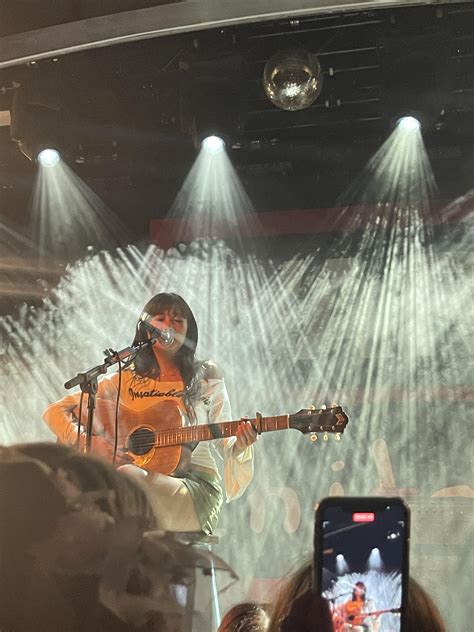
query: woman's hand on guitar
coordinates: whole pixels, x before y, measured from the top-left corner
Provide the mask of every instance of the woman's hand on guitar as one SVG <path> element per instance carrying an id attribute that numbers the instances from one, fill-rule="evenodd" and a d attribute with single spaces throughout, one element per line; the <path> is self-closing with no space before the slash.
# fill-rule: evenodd
<path id="1" fill-rule="evenodd" d="M 250 421 L 247 419 L 243 418 L 239 424 L 238 429 L 236 433 L 236 441 L 234 445 L 234 454 L 237 453 L 242 452 L 248 447 L 253 444 L 257 440 L 258 436 L 257 432 Z"/>

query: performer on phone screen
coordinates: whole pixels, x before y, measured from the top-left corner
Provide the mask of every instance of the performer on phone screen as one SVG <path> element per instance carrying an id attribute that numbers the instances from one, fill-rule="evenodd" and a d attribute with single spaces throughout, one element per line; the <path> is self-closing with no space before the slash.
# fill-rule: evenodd
<path id="1" fill-rule="evenodd" d="M 369 610 L 376 610 L 368 603 L 366 586 L 363 581 L 359 581 L 354 584 L 351 598 L 343 603 L 336 606 L 334 613 L 334 622 L 335 632 L 365 632 L 363 631 L 377 632 L 378 628 L 378 621 L 375 617 L 373 618 L 368 617 Z"/>

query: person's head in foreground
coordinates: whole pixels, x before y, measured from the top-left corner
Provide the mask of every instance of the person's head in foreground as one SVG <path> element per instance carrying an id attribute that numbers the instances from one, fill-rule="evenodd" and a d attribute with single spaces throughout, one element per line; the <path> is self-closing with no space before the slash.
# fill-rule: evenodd
<path id="1" fill-rule="evenodd" d="M 224 616 L 218 629 L 218 632 L 266 632 L 268 624 L 268 616 L 263 606 L 254 602 L 246 602 L 236 605 L 229 609 Z"/>
<path id="2" fill-rule="evenodd" d="M 189 569 L 178 567 L 175 559 L 184 559 L 186 551 L 174 551 L 174 544 L 165 537 L 152 540 L 147 533 L 155 528 L 155 518 L 140 487 L 106 463 L 62 445 L 46 443 L 0 447 L 0 631 L 6 632 L 182 632 L 182 607 L 178 604 L 171 583 L 189 580 Z"/>
<path id="3" fill-rule="evenodd" d="M 313 564 L 310 562 L 305 564 L 297 571 L 284 581 L 273 603 L 269 605 L 271 614 L 268 632 L 334 632 L 333 621 L 328 601 L 312 592 Z M 402 632 L 447 632 L 440 613 L 432 599 L 416 580 L 410 577 L 408 584 L 408 592 L 404 626 Z"/>

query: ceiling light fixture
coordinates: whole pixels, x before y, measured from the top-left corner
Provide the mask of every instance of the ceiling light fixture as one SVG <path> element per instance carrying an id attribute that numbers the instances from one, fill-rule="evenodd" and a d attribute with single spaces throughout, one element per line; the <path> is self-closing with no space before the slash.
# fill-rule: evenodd
<path id="1" fill-rule="evenodd" d="M 421 124 L 419 120 L 413 116 L 404 116 L 398 120 L 397 124 L 403 131 L 410 132 L 416 131 L 421 128 Z"/>
<path id="2" fill-rule="evenodd" d="M 60 153 L 55 149 L 49 148 L 45 148 L 38 153 L 37 157 L 37 161 L 41 166 L 50 168 L 55 167 L 59 163 L 60 159 Z"/>
<path id="3" fill-rule="evenodd" d="M 216 135 L 210 135 L 203 139 L 201 144 L 203 149 L 211 153 L 217 153 L 224 150 L 225 146 L 225 141 L 220 137 Z"/>

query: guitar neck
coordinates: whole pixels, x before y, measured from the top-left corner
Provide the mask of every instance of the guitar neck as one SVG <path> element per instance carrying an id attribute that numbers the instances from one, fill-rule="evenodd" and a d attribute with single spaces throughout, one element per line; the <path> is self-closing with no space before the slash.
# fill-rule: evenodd
<path id="1" fill-rule="evenodd" d="M 171 429 L 161 430 L 156 433 L 156 447 L 162 447 L 225 438 L 229 438 L 236 435 L 241 420 L 232 421 L 181 427 Z M 288 429 L 289 427 L 289 415 L 279 415 L 281 416 L 263 417 L 249 420 L 254 426 L 259 434 L 265 432 Z"/>
<path id="2" fill-rule="evenodd" d="M 400 614 L 401 610 L 400 608 L 392 608 L 390 609 L 384 609 L 364 614 L 364 616 L 379 616 L 379 615 L 388 613 L 395 614 Z"/>
<path id="3" fill-rule="evenodd" d="M 400 608 L 392 608 L 390 609 L 384 609 L 376 611 L 365 613 L 363 612 L 354 616 L 355 619 L 360 618 L 362 618 L 374 616 L 380 616 L 380 615 L 389 613 L 394 614 L 400 614 L 401 610 Z M 350 618 L 349 616 L 348 619 Z"/>

